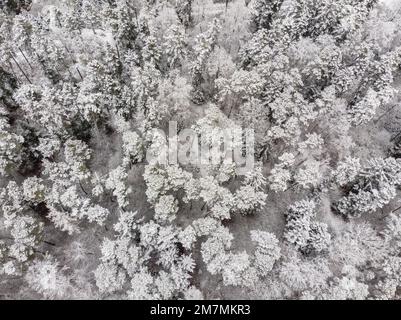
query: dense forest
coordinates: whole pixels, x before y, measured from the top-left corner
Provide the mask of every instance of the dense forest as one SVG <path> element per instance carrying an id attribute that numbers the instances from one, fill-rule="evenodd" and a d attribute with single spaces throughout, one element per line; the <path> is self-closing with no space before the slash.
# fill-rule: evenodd
<path id="1" fill-rule="evenodd" d="M 401 299 L 401 1 L 351 0 L 0 0 L 0 299 L 345 299 Z M 251 162 L 226 161 L 228 144 Z M 220 139 L 227 132 L 234 132 L 233 145 Z"/>

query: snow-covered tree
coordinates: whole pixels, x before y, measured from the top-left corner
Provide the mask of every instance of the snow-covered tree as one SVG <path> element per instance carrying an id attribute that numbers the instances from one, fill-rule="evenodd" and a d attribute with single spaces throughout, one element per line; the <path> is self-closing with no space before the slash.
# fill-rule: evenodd
<path id="1" fill-rule="evenodd" d="M 327 225 L 313 220 L 316 214 L 315 211 L 316 203 L 311 200 L 302 200 L 289 207 L 286 216 L 287 223 L 286 224 L 285 239 L 292 244 L 303 253 L 307 254 L 315 252 L 320 252 L 327 249 L 330 245 L 331 237 L 328 232 Z"/>
<path id="2" fill-rule="evenodd" d="M 18 166 L 22 160 L 20 151 L 25 138 L 17 134 L 10 132 L 10 126 L 5 119 L 0 118 L 0 174 L 5 175 L 10 172 L 10 169 L 14 168 L 18 168 Z"/>
<path id="3" fill-rule="evenodd" d="M 41 294 L 47 299 L 62 299 L 68 298 L 72 286 L 70 283 L 70 279 L 64 274 L 65 268 L 61 267 L 58 261 L 47 254 L 42 260 L 36 260 L 29 268 L 25 276 L 27 283 L 32 289 Z"/>
<path id="4" fill-rule="evenodd" d="M 373 212 L 387 204 L 396 196 L 396 189 L 399 183 L 400 171 L 400 163 L 394 158 L 378 158 L 367 161 L 368 162 L 359 172 L 354 179 L 347 195 L 340 199 L 336 205 L 336 210 L 343 215 L 348 216 L 359 216 L 364 213 Z"/>
<path id="5" fill-rule="evenodd" d="M 192 14 L 192 0 L 175 0 L 175 9 L 178 17 L 180 21 L 185 28 L 188 28 L 191 24 L 193 19 Z"/>
<path id="6" fill-rule="evenodd" d="M 187 56 L 187 46 L 188 46 L 186 37 L 184 29 L 178 25 L 174 25 L 170 27 L 166 36 L 165 51 L 169 67 L 172 68 L 179 67 Z"/>
<path id="7" fill-rule="evenodd" d="M 204 75 L 204 71 L 207 61 L 214 49 L 216 45 L 219 30 L 220 26 L 219 22 L 216 18 L 210 25 L 208 30 L 203 33 L 196 38 L 195 53 L 195 58 L 191 67 L 192 88 L 191 97 L 193 102 L 197 104 L 202 104 L 205 100 L 205 94 L 202 86 L 205 80 Z"/>
<path id="8" fill-rule="evenodd" d="M 127 198 L 132 189 L 128 186 L 126 182 L 128 175 L 124 167 L 120 166 L 110 172 L 104 184 L 106 189 L 112 191 L 114 197 L 116 197 L 118 205 L 122 208 L 126 207 L 128 204 L 128 200 Z"/>
<path id="9" fill-rule="evenodd" d="M 279 242 L 277 238 L 273 234 L 263 231 L 258 230 L 251 231 L 251 240 L 256 243 L 256 249 L 254 254 L 255 258 L 255 266 L 257 269 L 259 275 L 263 276 L 267 276 L 269 272 L 273 269 L 274 263 L 281 257 L 280 251 Z"/>

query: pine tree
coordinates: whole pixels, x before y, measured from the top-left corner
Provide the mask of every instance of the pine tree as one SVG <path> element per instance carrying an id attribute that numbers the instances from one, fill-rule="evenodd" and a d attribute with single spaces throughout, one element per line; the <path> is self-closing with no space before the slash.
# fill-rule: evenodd
<path id="1" fill-rule="evenodd" d="M 192 15 L 192 0 L 175 0 L 175 10 L 179 20 L 184 27 L 187 28 L 191 26 L 193 20 Z"/>
<path id="2" fill-rule="evenodd" d="M 356 176 L 345 196 L 340 199 L 336 205 L 336 210 L 341 214 L 345 216 L 352 217 L 359 216 L 364 213 L 373 212 L 390 202 L 396 195 L 396 188 L 398 184 L 400 172 L 400 164 L 393 158 L 377 158 L 369 161 Z"/>
<path id="3" fill-rule="evenodd" d="M 219 30 L 219 22 L 216 18 L 211 24 L 208 30 L 203 33 L 196 38 L 196 42 L 195 49 L 196 59 L 192 65 L 191 68 L 192 85 L 193 87 L 191 95 L 193 102 L 197 104 L 202 104 L 205 100 L 205 93 L 203 92 L 202 85 L 205 81 L 203 73 L 208 59 L 214 48 L 216 44 Z"/>
<path id="4" fill-rule="evenodd" d="M 33 0 L 5 0 L 4 3 L 2 3 L 1 9 L 5 10 L 7 12 L 18 14 L 23 10 L 28 10 L 31 5 L 32 1 Z"/>
<path id="5" fill-rule="evenodd" d="M 173 25 L 168 31 L 166 38 L 165 49 L 165 54 L 166 52 L 168 66 L 173 69 L 181 66 L 183 61 L 187 56 L 187 47 L 188 45 L 184 29 L 177 25 Z"/>
<path id="6" fill-rule="evenodd" d="M 288 211 L 286 214 L 286 224 L 285 239 L 292 244 L 303 253 L 307 254 L 324 251 L 328 248 L 331 240 L 331 236 L 328 232 L 327 227 L 324 223 L 317 222 L 312 220 L 315 216 L 315 209 L 316 203 L 313 201 L 302 200 L 289 207 Z"/>
<path id="7" fill-rule="evenodd" d="M 253 3 L 252 14 L 252 22 L 255 26 L 255 30 L 262 29 L 269 29 L 270 25 L 275 14 L 280 10 L 283 0 L 257 0 Z"/>
<path id="8" fill-rule="evenodd" d="M 266 232 L 258 230 L 251 231 L 251 240 L 256 243 L 256 249 L 254 254 L 255 264 L 259 275 L 263 277 L 267 275 L 273 268 L 274 264 L 280 257 L 280 253 L 279 242 L 273 234 Z"/>

